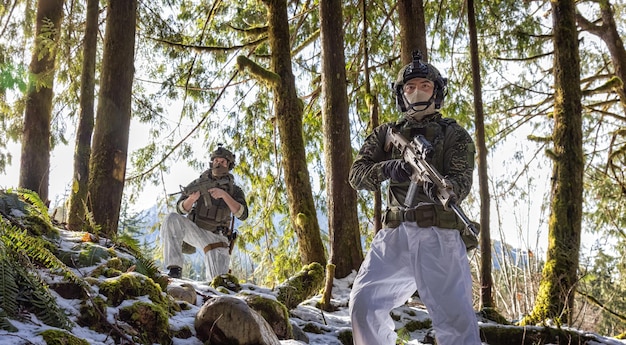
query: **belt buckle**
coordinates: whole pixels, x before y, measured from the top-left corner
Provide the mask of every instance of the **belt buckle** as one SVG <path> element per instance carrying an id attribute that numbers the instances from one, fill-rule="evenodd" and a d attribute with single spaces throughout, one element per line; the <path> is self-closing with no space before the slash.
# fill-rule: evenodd
<path id="1" fill-rule="evenodd" d="M 403 221 L 414 222 L 416 222 L 417 219 L 416 214 L 417 213 L 415 208 L 411 209 L 409 209 L 404 211 L 403 214 Z"/>

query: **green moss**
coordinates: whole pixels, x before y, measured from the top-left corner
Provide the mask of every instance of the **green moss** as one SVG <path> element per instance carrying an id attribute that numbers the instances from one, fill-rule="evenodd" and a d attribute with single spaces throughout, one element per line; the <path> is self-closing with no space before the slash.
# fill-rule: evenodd
<path id="1" fill-rule="evenodd" d="M 88 341 L 78 338 L 71 334 L 65 331 L 49 329 L 40 333 L 47 345 L 89 345 Z"/>
<path id="2" fill-rule="evenodd" d="M 117 306 L 124 300 L 147 295 L 152 302 L 163 305 L 167 305 L 168 304 L 164 297 L 160 286 L 151 279 L 140 274 L 131 272 L 132 273 L 125 273 L 117 277 L 107 279 L 100 284 L 100 293 L 106 296 L 109 305 L 113 306 Z"/>
<path id="3" fill-rule="evenodd" d="M 263 317 L 274 331 L 275 334 L 281 339 L 289 339 L 293 338 L 293 328 L 289 320 L 289 313 L 287 308 L 281 303 L 275 300 L 256 295 L 247 295 L 245 298 L 246 303 Z"/>
<path id="4" fill-rule="evenodd" d="M 316 324 L 310 323 L 306 323 L 308 324 L 305 324 L 303 328 L 302 328 L 304 332 L 318 334 L 322 334 L 324 333 L 322 329 L 318 326 Z"/>
<path id="5" fill-rule="evenodd" d="M 344 345 L 352 345 L 353 343 L 353 334 L 351 330 L 343 330 L 339 332 L 338 336 L 338 340 Z"/>
<path id="6" fill-rule="evenodd" d="M 171 338 L 169 334 L 169 321 L 167 313 L 163 307 L 156 304 L 143 302 L 135 302 L 134 304 L 120 309 L 119 315 L 119 319 L 131 325 L 138 333 L 137 338 L 144 344 L 152 344 L 154 343 L 167 344 L 171 343 Z"/>
<path id="7" fill-rule="evenodd" d="M 318 293 L 324 283 L 325 275 L 324 269 L 320 264 L 316 262 L 303 267 L 301 271 L 297 274 L 278 287 L 277 299 L 289 309 L 292 309 L 302 302 Z"/>
<path id="8" fill-rule="evenodd" d="M 416 320 L 412 320 L 408 322 L 404 325 L 404 328 L 409 332 L 413 332 L 420 329 L 428 329 L 432 327 L 432 321 L 429 319 L 427 319 L 422 321 Z"/>
<path id="9" fill-rule="evenodd" d="M 91 329 L 97 332 L 106 332 L 110 330 L 110 326 L 106 319 L 107 304 L 101 296 L 96 296 L 90 300 L 84 301 L 81 303 L 79 316 L 77 322 L 81 326 L 87 326 Z"/>
<path id="10" fill-rule="evenodd" d="M 77 262 L 79 267 L 86 267 L 93 266 L 98 264 L 104 260 L 108 260 L 114 256 L 108 249 L 97 244 L 89 242 L 82 242 L 76 249 L 80 249 L 80 251 L 77 258 L 75 258 Z"/>
<path id="11" fill-rule="evenodd" d="M 230 274 L 223 274 L 215 277 L 212 281 L 210 285 L 214 288 L 222 287 L 227 289 L 231 291 L 237 292 L 241 291 L 241 286 L 239 283 L 238 279 L 234 276 Z"/>
<path id="12" fill-rule="evenodd" d="M 494 308 L 483 308 L 480 312 L 483 317 L 488 320 L 493 321 L 499 324 L 510 325 L 511 323 Z"/>

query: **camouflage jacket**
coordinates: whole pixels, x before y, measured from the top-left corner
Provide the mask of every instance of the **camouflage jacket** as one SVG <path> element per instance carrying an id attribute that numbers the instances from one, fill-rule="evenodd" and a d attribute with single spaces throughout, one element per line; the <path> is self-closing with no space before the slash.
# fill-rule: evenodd
<path id="1" fill-rule="evenodd" d="M 401 154 L 395 148 L 389 152 L 385 151 L 386 134 L 389 127 L 395 126 L 409 141 L 421 133 L 433 145 L 435 152 L 430 162 L 443 176 L 451 182 L 459 203 L 469 194 L 472 184 L 474 164 L 475 148 L 473 141 L 468 132 L 453 120 L 449 118 L 442 118 L 441 114 L 436 113 L 419 121 L 404 117 L 396 122 L 386 123 L 376 128 L 366 139 L 351 167 L 349 179 L 350 183 L 354 189 L 375 190 L 386 178 L 382 172 L 383 162 L 387 160 L 401 158 Z M 387 208 L 403 208 L 404 200 L 409 186 L 409 182 L 402 183 L 391 180 L 389 184 Z M 415 204 L 434 202 L 423 192 L 421 185 L 416 196 Z"/>
<path id="2" fill-rule="evenodd" d="M 232 220 L 233 215 L 226 203 L 223 199 L 211 199 L 211 205 L 205 205 L 204 198 L 200 197 L 194 205 L 188 216 L 201 228 L 214 232 L 218 230 L 225 230 L 230 228 L 230 224 Z M 230 174 L 226 177 L 220 179 L 230 179 L 229 186 L 219 187 L 226 191 L 236 201 L 240 204 L 242 208 L 237 216 L 238 219 L 243 220 L 247 219 L 248 215 L 248 207 L 244 192 L 238 185 L 234 184 L 234 177 Z M 183 194 L 177 201 L 177 213 L 183 213 L 180 206 L 184 200 L 189 197 Z M 212 174 L 210 169 L 201 174 L 200 178 L 208 178 L 218 180 Z"/>

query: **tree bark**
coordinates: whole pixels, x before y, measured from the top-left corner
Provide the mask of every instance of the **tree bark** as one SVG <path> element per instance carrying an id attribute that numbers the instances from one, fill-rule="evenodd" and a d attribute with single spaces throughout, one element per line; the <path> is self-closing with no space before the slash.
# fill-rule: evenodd
<path id="1" fill-rule="evenodd" d="M 362 7 L 362 21 L 363 29 L 362 42 L 364 49 L 364 69 L 366 101 L 369 113 L 371 130 L 379 126 L 379 104 L 377 94 L 373 93 L 372 90 L 370 80 L 369 55 L 369 46 L 368 31 L 369 27 L 367 19 L 367 1 L 361 1 Z M 374 191 L 373 220 L 374 235 L 375 234 L 382 229 L 382 194 L 380 186 Z"/>
<path id="2" fill-rule="evenodd" d="M 303 134 L 303 109 L 296 92 L 295 81 L 291 65 L 289 26 L 286 0 L 262 0 L 268 6 L 269 39 L 271 54 L 271 70 L 278 75 L 279 80 L 274 86 L 274 109 L 277 120 L 283 158 L 283 166 L 288 197 L 290 217 L 297 235 L 299 248 L 303 264 L 307 265 L 316 262 L 324 266 L 326 262 L 325 250 L 321 238 L 306 159 Z"/>
<path id="3" fill-rule="evenodd" d="M 27 95 L 24 119 L 20 168 L 19 187 L 35 191 L 39 196 L 41 200 L 48 204 L 50 153 L 51 147 L 50 142 L 52 105 L 55 65 L 60 27 L 63 14 L 63 0 L 39 0 L 37 4 L 37 11 L 35 41 L 33 53 L 29 69 L 32 78 Z"/>
<path id="4" fill-rule="evenodd" d="M 398 0 L 398 11 L 400 27 L 401 59 L 403 64 L 409 64 L 412 60 L 412 51 L 419 50 L 422 52 L 424 61 L 429 61 L 426 42 L 426 29 L 424 9 L 422 0 Z"/>
<path id="5" fill-rule="evenodd" d="M 350 125 L 344 52 L 342 7 L 341 2 L 334 0 L 320 0 L 319 6 L 322 65 L 322 110 L 324 141 L 324 147 L 330 242 L 331 246 L 330 262 L 336 266 L 335 273 L 337 278 L 343 278 L 358 270 L 363 259 L 357 211 L 357 193 L 348 183 L 349 170 L 353 159 L 350 138 Z"/>
<path id="6" fill-rule="evenodd" d="M 575 2 L 571 0 L 553 0 L 552 9 L 555 56 L 554 66 L 555 80 L 555 92 L 553 141 L 554 145 L 553 151 L 549 153 L 553 161 L 551 200 L 551 211 L 549 223 L 547 258 L 543 271 L 537 299 L 532 313 L 521 322 L 525 324 L 533 324 L 548 319 L 563 323 L 571 323 L 579 260 L 582 213 L 583 171 L 584 167 L 582 144 L 582 114 L 580 80 L 580 62 L 575 12 Z"/>
<path id="7" fill-rule="evenodd" d="M 81 75 L 80 106 L 79 123 L 76 138 L 74 157 L 74 170 L 69 205 L 67 224 L 68 229 L 77 231 L 81 229 L 85 219 L 89 173 L 89 161 L 91 153 L 91 142 L 94 125 L 94 97 L 98 26 L 99 0 L 88 0 L 87 7 L 86 27 L 84 37 L 82 74 Z"/>
<path id="8" fill-rule="evenodd" d="M 479 191 L 481 203 L 480 208 L 480 222 L 481 226 L 480 241 L 480 292 L 482 308 L 491 308 L 495 307 L 492 293 L 493 285 L 493 281 L 491 272 L 492 266 L 491 260 L 492 256 L 491 252 L 490 223 L 490 199 L 487 160 L 487 148 L 485 140 L 484 111 L 482 99 L 482 85 L 479 60 L 477 30 L 476 29 L 476 20 L 473 0 L 467 0 L 471 63 L 472 66 L 475 119 L 476 137 L 476 145 L 478 160 L 477 164 L 478 168 L 479 187 Z"/>
<path id="9" fill-rule="evenodd" d="M 102 232 L 106 235 L 111 236 L 117 233 L 118 220 L 124 185 L 131 113 L 131 98 L 134 69 L 134 53 L 137 0 L 108 0 L 107 15 L 103 53 L 103 61 L 92 153 L 90 160 L 90 175 L 89 179 L 90 209 L 93 214 L 95 222 L 102 227 Z"/>

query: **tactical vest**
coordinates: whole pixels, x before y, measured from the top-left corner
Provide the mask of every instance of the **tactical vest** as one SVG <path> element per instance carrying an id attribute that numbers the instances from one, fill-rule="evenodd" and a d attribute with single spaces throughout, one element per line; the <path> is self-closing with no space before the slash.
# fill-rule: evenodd
<path id="1" fill-rule="evenodd" d="M 468 231 L 459 217 L 451 210 L 445 211 L 441 205 L 425 205 L 409 211 L 403 211 L 406 194 L 409 182 L 398 183 L 390 181 L 389 190 L 389 204 L 383 220 L 385 226 L 395 228 L 403 221 L 415 221 L 419 225 L 425 227 L 433 225 L 451 229 L 458 229 L 461 233 L 461 237 L 468 251 L 478 247 L 478 238 L 472 233 Z M 418 135 L 423 135 L 433 145 L 434 155 L 427 161 L 444 176 L 448 173 L 444 160 L 444 146 L 446 131 L 449 126 L 457 122 L 453 119 L 447 118 L 440 118 L 421 125 L 417 123 L 411 124 L 404 118 L 393 125 L 407 140 L 411 140 Z M 433 201 L 422 193 L 416 193 L 414 205 L 423 202 L 429 204 Z M 391 158 L 402 158 L 400 153 L 395 147 Z M 479 223 L 473 222 L 476 227 L 480 228 Z"/>
<path id="2" fill-rule="evenodd" d="M 444 162 L 444 142 L 447 127 L 457 121 L 447 118 L 440 118 L 436 120 L 423 123 L 411 123 L 404 119 L 397 122 L 393 125 L 407 140 L 411 140 L 418 135 L 422 135 L 430 142 L 434 150 L 434 155 L 426 160 L 444 176 L 447 172 Z M 391 206 L 400 207 L 404 205 L 404 200 L 409 182 L 398 183 L 392 181 L 390 184 L 390 194 Z M 416 193 L 416 199 L 414 204 L 421 202 L 429 203 L 433 202 L 429 198 L 422 193 Z M 402 158 L 400 153 L 395 147 L 391 157 L 397 159 Z"/>
<path id="3" fill-rule="evenodd" d="M 223 235 L 228 235 L 232 218 L 231 211 L 223 199 L 216 199 L 210 198 L 212 205 L 205 205 L 204 198 L 200 198 L 196 203 L 194 209 L 192 210 L 193 220 L 199 227 L 213 232 L 222 231 Z M 225 180 L 223 184 L 220 184 L 220 188 L 224 190 L 232 196 L 234 189 L 234 178 L 232 174 L 217 178 L 210 175 L 210 172 L 206 172 L 200 177 L 203 178 L 209 176 L 216 181 Z"/>

